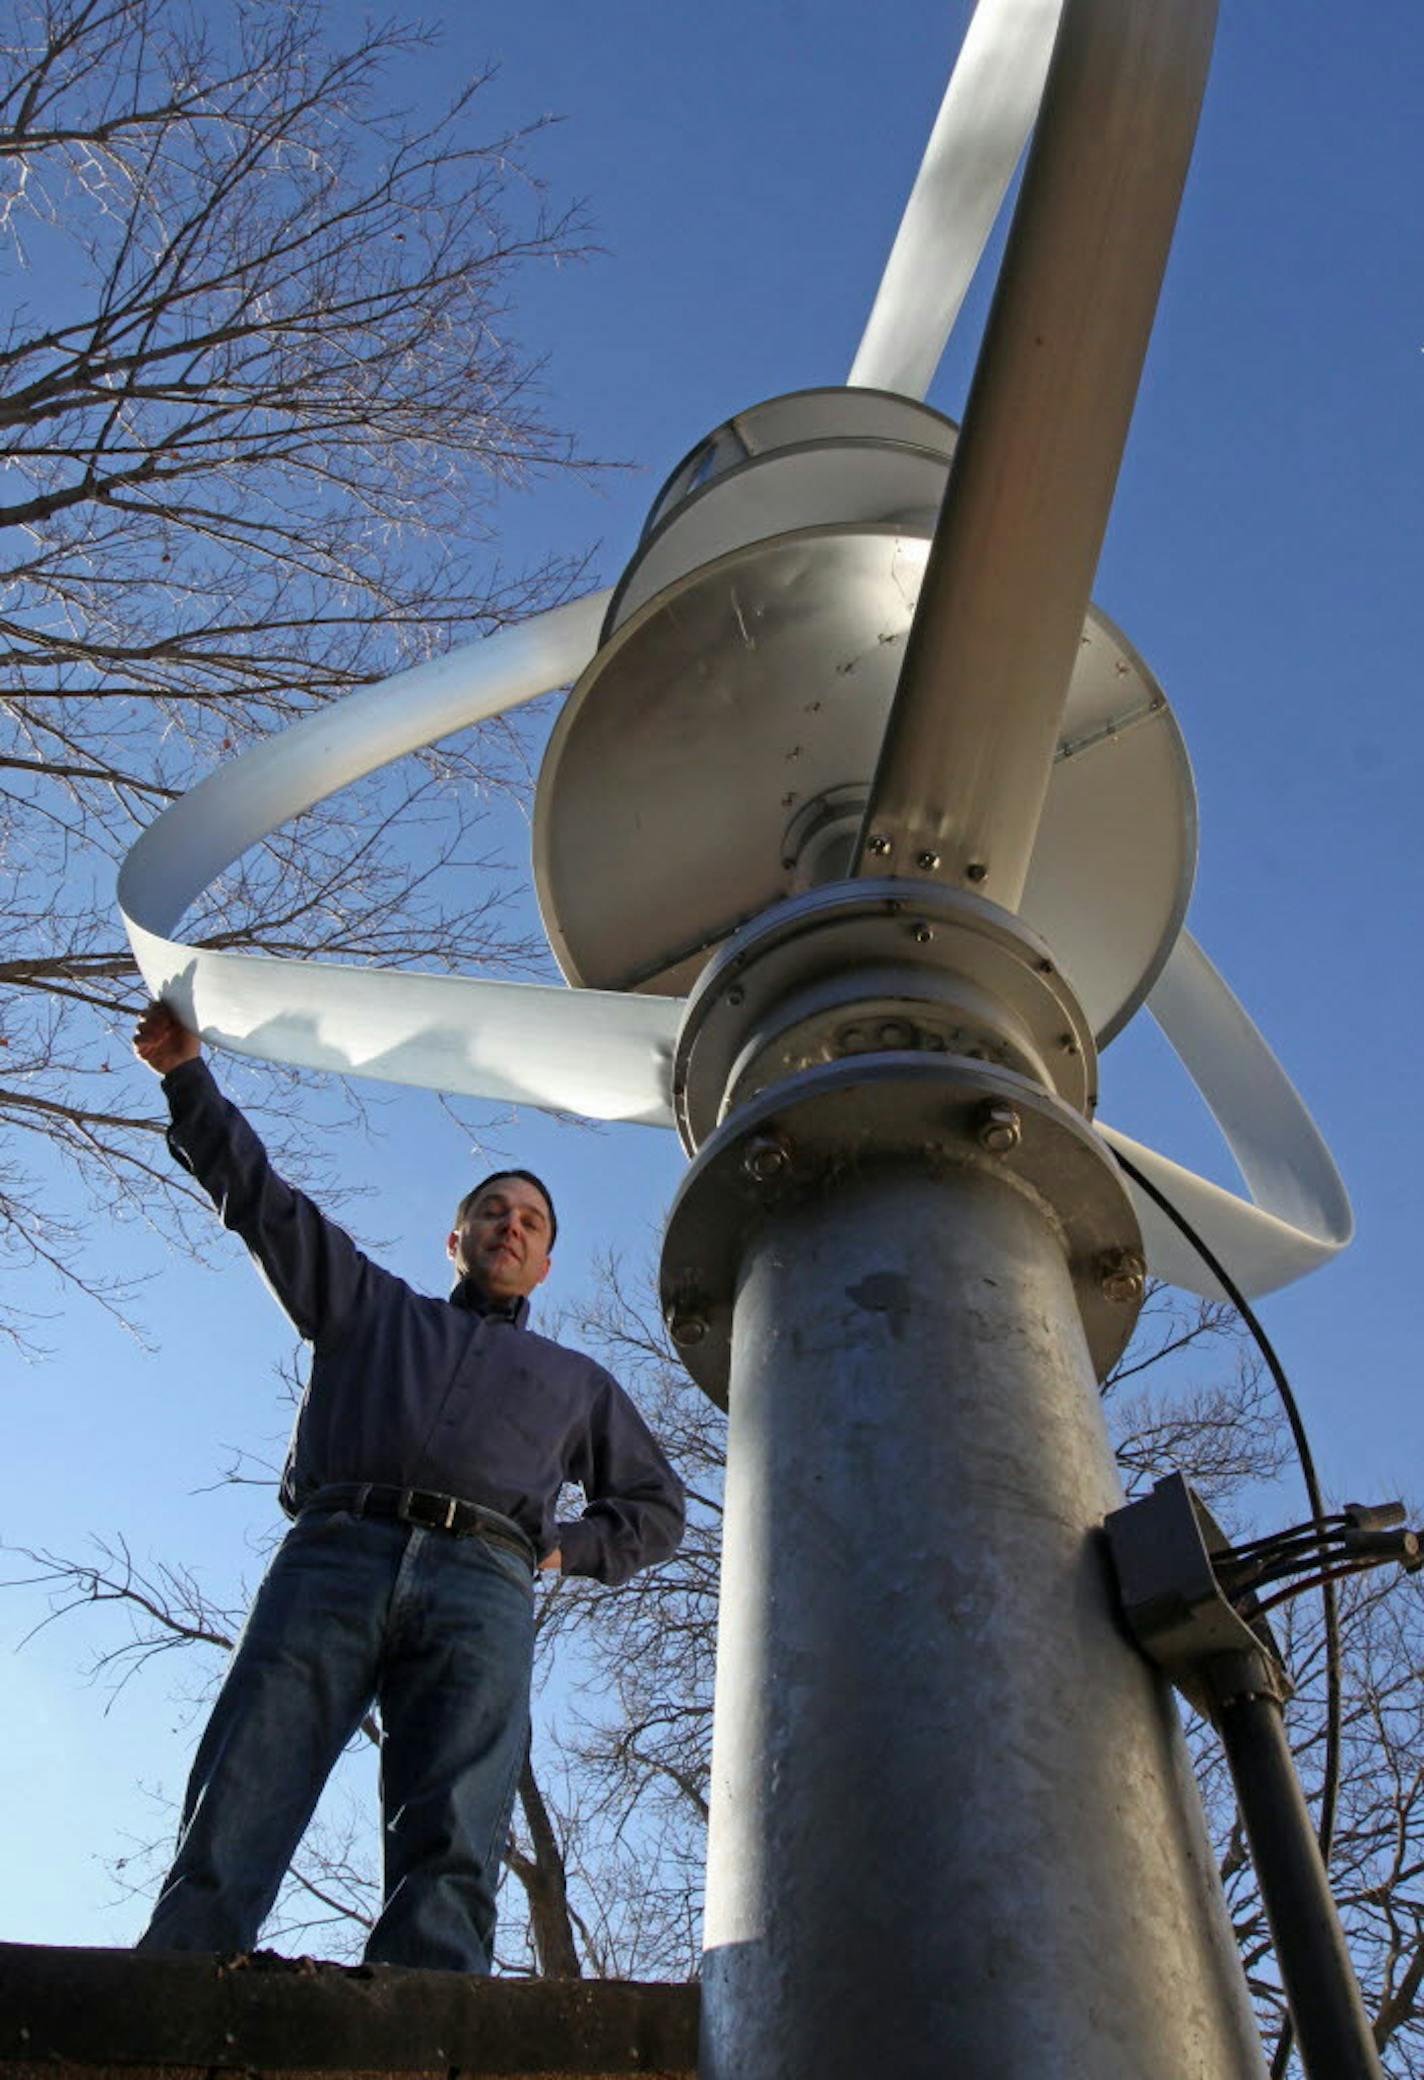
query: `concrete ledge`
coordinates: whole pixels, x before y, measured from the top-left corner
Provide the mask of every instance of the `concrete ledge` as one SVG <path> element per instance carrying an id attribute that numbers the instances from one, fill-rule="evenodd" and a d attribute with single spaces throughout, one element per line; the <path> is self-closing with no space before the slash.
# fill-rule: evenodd
<path id="1" fill-rule="evenodd" d="M 420 2075 L 422 2080 L 473 2080 L 518 2074 L 528 2080 L 618 2080 L 629 2075 L 695 2080 L 698 1987 L 597 1981 L 478 1980 L 454 1973 L 285 1960 L 264 1953 L 234 1958 L 0 1944 L 0 2080 L 58 2080 L 67 2068 L 89 2080 L 195 2080 L 234 2069 L 293 2080 L 305 2075 Z"/>

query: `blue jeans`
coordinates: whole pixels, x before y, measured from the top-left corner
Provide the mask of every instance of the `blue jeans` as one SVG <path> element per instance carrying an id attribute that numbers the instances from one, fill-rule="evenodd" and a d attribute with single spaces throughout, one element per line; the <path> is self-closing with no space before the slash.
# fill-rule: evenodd
<path id="1" fill-rule="evenodd" d="M 533 1593 L 529 1567 L 513 1552 L 485 1541 L 342 1512 L 311 1512 L 292 1526 L 262 1584 L 194 1760 L 174 1863 L 139 1947 L 226 1952 L 252 1950 L 328 1775 L 374 1699 L 382 1722 L 383 1908 L 365 1947 L 367 1960 L 486 1973 L 491 1968 L 500 1860 L 527 1742 L 533 1637 Z"/>

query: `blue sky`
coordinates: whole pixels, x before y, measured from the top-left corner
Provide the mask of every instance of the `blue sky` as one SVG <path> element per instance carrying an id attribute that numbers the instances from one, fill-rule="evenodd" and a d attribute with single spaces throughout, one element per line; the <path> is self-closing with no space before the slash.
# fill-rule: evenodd
<path id="1" fill-rule="evenodd" d="M 1348 1256 L 1263 1309 L 1302 1400 L 1326 1483 L 1338 1494 L 1424 1493 L 1417 1309 L 1421 1136 L 1412 1050 L 1424 1013 L 1418 976 L 1420 707 L 1424 148 L 1417 113 L 1424 15 L 1402 0 L 1362 9 L 1227 3 L 1190 182 L 1095 595 L 1156 670 L 1182 724 L 1197 774 L 1203 834 L 1191 924 L 1277 1049 L 1334 1148 L 1356 1206 L 1359 1236 Z M 546 0 L 459 10 L 428 86 L 493 56 L 501 71 L 481 102 L 485 129 L 556 113 L 533 157 L 555 200 L 584 196 L 601 254 L 523 285 L 514 329 L 547 359 L 549 408 L 590 453 L 634 465 L 590 488 L 552 482 L 506 507 L 510 561 L 550 548 L 593 547 L 598 582 L 615 580 L 663 474 L 701 435 L 737 409 L 781 391 L 844 379 L 968 10 L 901 0 L 893 24 L 848 0 L 726 0 L 714 10 L 628 1 L 608 11 Z M 147 1354 L 95 1316 L 75 1311 L 51 1326 L 52 1361 L 9 1373 L 10 1475 L 0 1529 L 9 1541 L 76 1551 L 88 1530 L 127 1534 L 137 1555 L 181 1556 L 219 1585 L 247 1566 L 273 1505 L 253 1490 L 203 1493 L 232 1445 L 262 1448 L 286 1427 L 269 1372 L 291 1339 L 235 1248 L 219 1250 L 217 1272 L 148 1256 Z M 152 1825 L 135 1780 L 179 1786 L 194 1733 L 161 1668 L 116 1699 L 79 1681 L 77 1663 L 113 1635 L 73 1621 L 10 1653 L 43 1606 L 18 1591 L 1 1601 L 8 1831 L 0 1938 L 120 1943 L 135 1933 L 136 1911 L 117 1907 L 102 1860 Z M 573 1294 L 596 1244 L 646 1254 L 682 1165 L 673 1137 L 642 1130 L 579 1131 L 531 1118 L 496 1139 L 552 1177 L 565 1229 L 552 1298 Z M 429 1098 L 386 1092 L 341 1167 L 376 1192 L 361 1217 L 396 1269 L 437 1288 L 449 1205 L 468 1173 L 468 1142 Z M 1114 1123 L 1230 1181 L 1208 1121 L 1144 1018 L 1104 1057 L 1104 1112 Z M 960 415 L 984 306 L 979 285 L 929 401 Z M 510 856 L 528 840 L 511 818 Z"/>

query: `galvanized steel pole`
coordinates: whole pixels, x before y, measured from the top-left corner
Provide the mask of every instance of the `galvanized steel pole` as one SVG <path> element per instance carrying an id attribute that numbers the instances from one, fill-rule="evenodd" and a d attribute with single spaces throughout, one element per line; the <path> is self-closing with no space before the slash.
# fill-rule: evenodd
<path id="1" fill-rule="evenodd" d="M 922 2080 L 1239 2080 L 1262 2073 L 1262 2057 L 1169 1692 L 1118 1629 L 1097 1533 L 1120 1494 L 1058 1223 L 1036 1194 L 983 1168 L 859 1163 L 828 1190 L 790 1199 L 747 1235 L 735 1301 L 704 1982 L 703 2080 L 856 2080 L 873 2071 Z"/>

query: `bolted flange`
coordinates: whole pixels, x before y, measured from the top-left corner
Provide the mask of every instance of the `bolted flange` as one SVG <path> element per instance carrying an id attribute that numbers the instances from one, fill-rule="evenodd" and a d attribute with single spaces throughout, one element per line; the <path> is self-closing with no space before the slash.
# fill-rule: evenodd
<path id="1" fill-rule="evenodd" d="M 1119 1358 L 1134 1325 L 1142 1293 L 1119 1283 L 1142 1258 L 1137 1220 L 1115 1165 L 1093 1130 L 1056 1097 L 1009 1071 L 948 1056 L 901 1052 L 856 1056 L 807 1069 L 746 1101 L 703 1145 L 675 1198 L 660 1264 L 664 1316 L 691 1377 L 725 1407 L 733 1305 L 743 1248 L 755 1224 L 792 1209 L 805 1193 L 822 1193 L 847 1169 L 888 1160 L 912 1160 L 934 1173 L 954 1166 L 974 1168 L 1033 1197 L 1062 1236 L 1089 1350 L 1100 1380 Z"/>
<path id="2" fill-rule="evenodd" d="M 888 878 L 823 884 L 783 903 L 744 926 L 711 960 L 689 999 L 673 1062 L 674 1103 L 680 1135 L 691 1153 L 730 1111 L 786 1076 L 844 1056 L 915 1052 L 985 1063 L 1020 1075 L 1084 1113 L 1096 1103 L 1096 1052 L 1089 1024 L 1046 947 L 1021 920 L 975 894 L 945 886 Z"/>

